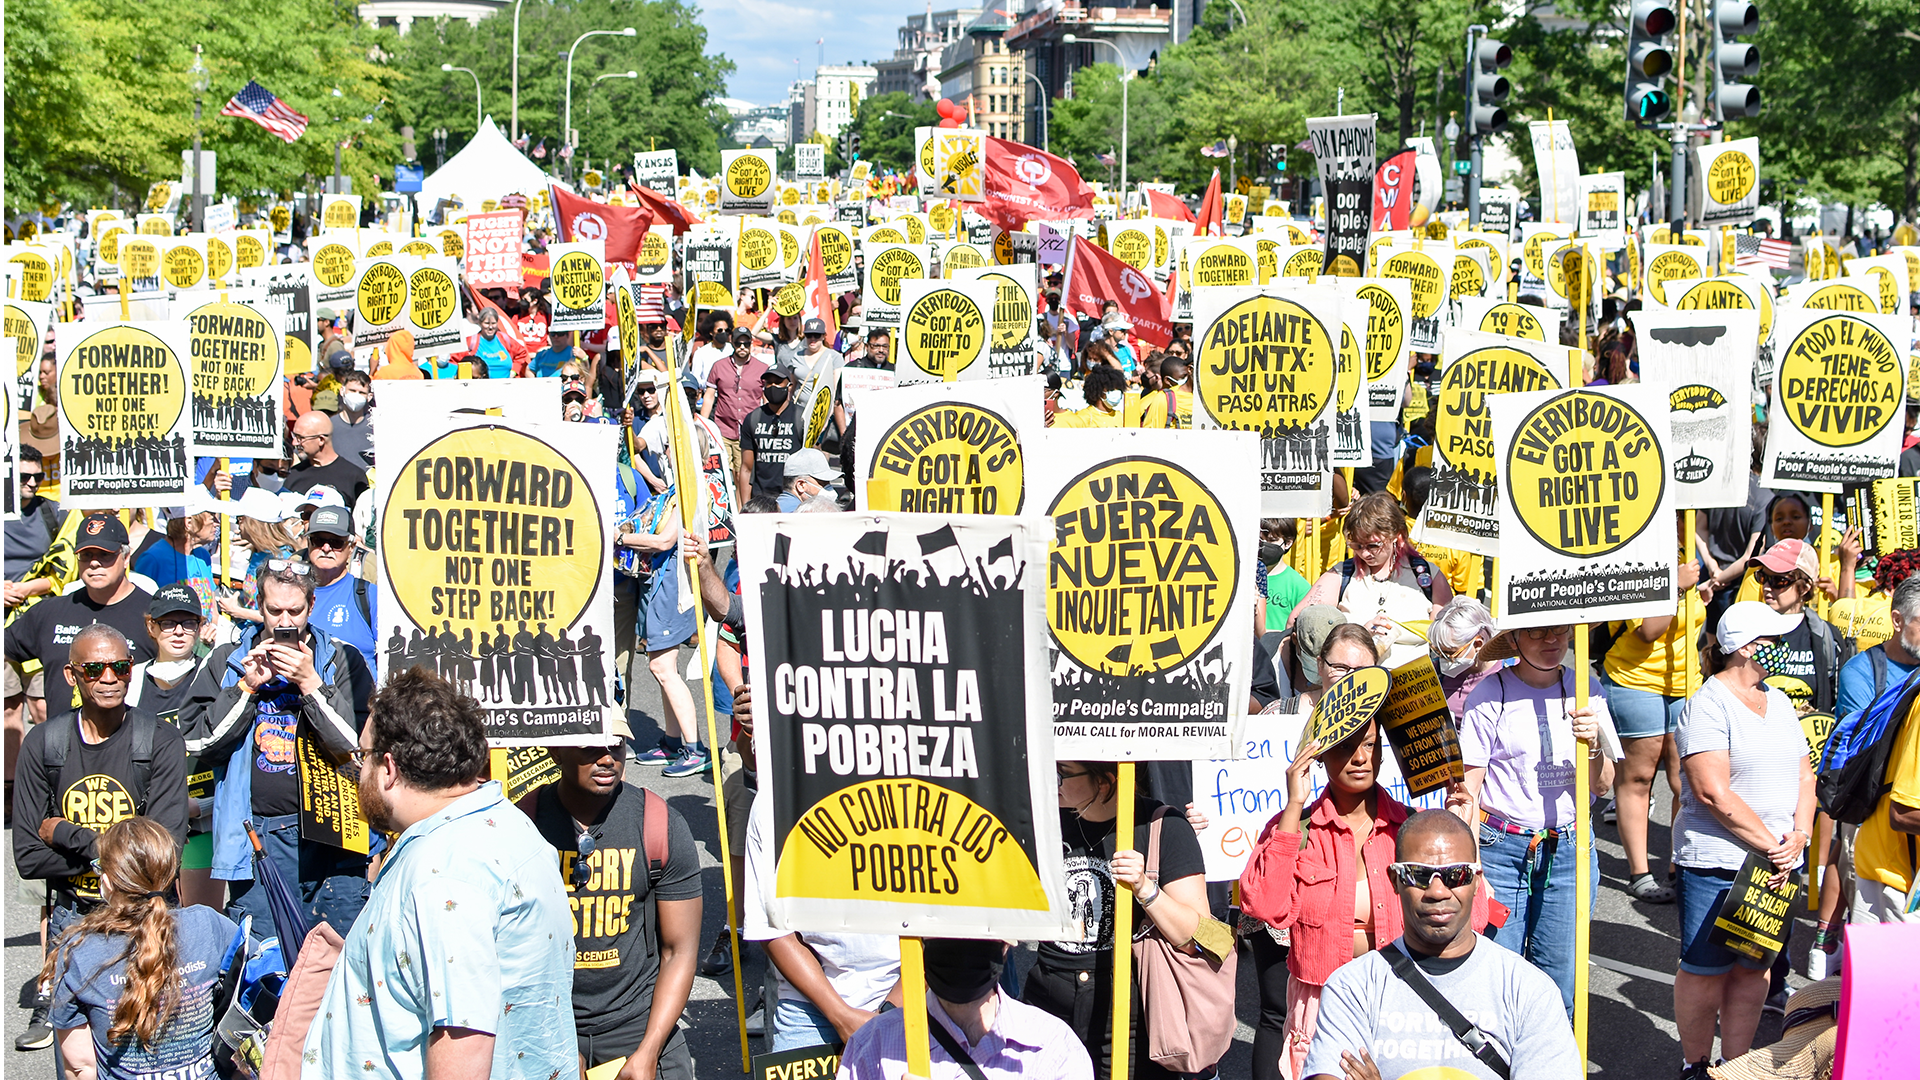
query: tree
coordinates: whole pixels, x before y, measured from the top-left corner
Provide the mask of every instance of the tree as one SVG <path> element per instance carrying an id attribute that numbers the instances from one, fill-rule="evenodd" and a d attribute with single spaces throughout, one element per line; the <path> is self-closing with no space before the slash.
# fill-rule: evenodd
<path id="1" fill-rule="evenodd" d="M 910 173 L 914 164 L 916 127 L 937 127 L 940 118 L 933 102 L 915 102 L 906 92 L 893 92 L 864 99 L 850 128 L 861 136 L 861 159 L 872 162 L 876 169 Z M 831 148 L 828 165 L 829 171 L 837 171 L 849 164 L 841 159 L 837 144 Z"/>

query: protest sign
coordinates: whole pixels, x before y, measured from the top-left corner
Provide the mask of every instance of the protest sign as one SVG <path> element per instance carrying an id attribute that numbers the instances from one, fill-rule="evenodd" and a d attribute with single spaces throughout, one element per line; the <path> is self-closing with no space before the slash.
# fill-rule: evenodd
<path id="1" fill-rule="evenodd" d="M 634 169 L 633 176 L 635 184 L 643 185 L 660 194 L 673 195 L 677 189 L 676 184 L 679 174 L 676 149 L 636 152 L 633 156 Z"/>
<path id="2" fill-rule="evenodd" d="M 1863 552 L 1877 555 L 1920 547 L 1920 480 L 1912 478 L 1894 478 L 1874 481 L 1849 498 L 1848 519 L 1858 525 Z"/>
<path id="3" fill-rule="evenodd" d="M 1709 943 L 1748 957 L 1752 969 L 1764 970 L 1785 947 L 1802 884 L 1791 873 L 1777 889 L 1771 882 L 1777 870 L 1763 854 L 1749 853 L 1737 873 L 1709 932 Z"/>
<path id="4" fill-rule="evenodd" d="M 1391 675 L 1384 667 L 1370 666 L 1352 671 L 1325 688 L 1313 707 L 1308 740 L 1318 743 L 1323 750 L 1337 746 L 1356 735 L 1378 716 L 1391 688 Z"/>
<path id="5" fill-rule="evenodd" d="M 1276 271 L 1274 277 L 1314 278 L 1322 272 L 1324 253 L 1317 245 L 1280 245 L 1275 250 Z M 1339 278 L 1342 283 L 1355 279 Z"/>
<path id="6" fill-rule="evenodd" d="M 354 315 L 352 341 L 355 348 L 384 344 L 397 330 L 406 329 L 411 333 L 409 271 L 416 265 L 413 257 L 388 254 L 362 258 L 359 262 L 353 293 L 352 311 Z"/>
<path id="7" fill-rule="evenodd" d="M 326 229 L 351 229 L 359 226 L 361 212 L 361 196 L 351 194 L 328 194 L 323 197 L 321 213 L 321 228 Z"/>
<path id="8" fill-rule="evenodd" d="M 932 141 L 933 152 L 932 195 L 965 203 L 985 202 L 985 179 L 986 133 L 979 129 L 934 129 Z M 928 194 L 924 186 L 921 193 Z"/>
<path id="9" fill-rule="evenodd" d="M 409 313 L 414 339 L 414 356 L 417 361 L 449 356 L 459 351 L 463 345 L 458 288 L 455 278 L 459 268 L 456 260 L 448 256 L 437 255 L 414 261 L 408 277 Z"/>
<path id="10" fill-rule="evenodd" d="M 948 281 L 939 279 L 909 278 L 899 281 L 901 317 L 895 353 L 896 379 L 900 385 L 931 381 L 947 382 L 981 380 L 993 377 L 989 358 L 996 285 L 982 281 Z"/>
<path id="11" fill-rule="evenodd" d="M 93 270 L 96 280 L 103 284 L 117 280 L 119 276 L 118 258 L 119 246 L 122 239 L 133 235 L 130 224 L 126 221 L 115 218 L 100 222 L 91 233 L 94 240 Z"/>
<path id="12" fill-rule="evenodd" d="M 895 328 L 901 325 L 903 281 L 928 277 L 930 270 L 930 251 L 926 246 L 895 242 L 864 242 L 863 246 L 865 263 L 865 283 L 863 293 L 862 317 L 867 330 L 876 327 Z"/>
<path id="13" fill-rule="evenodd" d="M 1760 147 L 1758 138 L 1750 137 L 1700 145 L 1692 150 L 1695 183 L 1688 184 L 1689 220 L 1697 226 L 1748 225 L 1756 217 L 1760 201 Z"/>
<path id="14" fill-rule="evenodd" d="M 13 346 L 16 363 L 16 380 L 11 395 L 21 413 L 31 412 L 38 400 L 39 372 L 42 347 L 53 312 L 52 304 L 12 299 L 4 300 L 4 323 L 0 330 Z"/>
<path id="15" fill-rule="evenodd" d="M 1579 237 L 1592 239 L 1601 250 L 1615 250 L 1625 245 L 1626 212 L 1625 175 L 1622 171 L 1582 175 L 1577 181 L 1577 197 L 1579 210 L 1576 227 Z"/>
<path id="16" fill-rule="evenodd" d="M 1494 270 L 1493 251 L 1487 247 L 1469 248 L 1456 245 L 1453 249 L 1452 272 L 1448 297 L 1456 304 L 1463 299 L 1483 297 L 1492 291 L 1494 283 L 1499 279 Z"/>
<path id="17" fill-rule="evenodd" d="M 1547 309 L 1510 302 L 1503 299 L 1488 297 L 1484 298 L 1466 298 L 1461 301 L 1457 324 L 1460 329 L 1525 339 L 1544 343 L 1551 339 L 1557 343 L 1560 315 Z"/>
<path id="18" fill-rule="evenodd" d="M 1549 255 L 1572 235 L 1573 230 L 1571 224 L 1552 222 L 1526 222 L 1521 224 L 1520 267 L 1519 283 L 1521 294 L 1544 296 L 1546 289 L 1547 260 Z"/>
<path id="19" fill-rule="evenodd" d="M 688 309 L 710 310 L 732 308 L 735 302 L 734 236 L 707 232 L 697 237 L 689 236 L 685 244 L 682 273 L 684 293 L 689 297 Z"/>
<path id="20" fill-rule="evenodd" d="M 385 380 L 393 384 L 380 386 L 380 408 L 393 408 L 393 415 L 438 417 L 448 415 L 505 417 L 509 421 L 537 424 L 550 422 L 560 414 L 560 378 L 555 376 L 512 380 L 464 379 Z"/>
<path id="21" fill-rule="evenodd" d="M 742 290 L 775 287 L 783 281 L 783 272 L 780 238 L 772 219 L 747 217 L 741 219 L 739 232 L 734 248 L 736 262 L 735 279 Z"/>
<path id="22" fill-rule="evenodd" d="M 1579 220 L 1580 214 L 1576 195 L 1580 174 L 1578 158 L 1571 134 L 1569 121 L 1529 121 L 1528 128 L 1540 184 L 1540 206 L 1538 214 L 1541 221 L 1561 223 L 1570 231 Z"/>
<path id="23" fill-rule="evenodd" d="M 615 477 L 603 463 L 614 459 L 618 431 L 603 425 L 525 422 L 424 410 L 407 414 L 408 424 L 376 431 L 381 573 L 377 634 L 384 672 L 425 665 L 476 698 L 485 712 L 489 742 L 495 745 L 606 745 L 610 728 L 614 633 L 610 563 Z M 439 392 L 446 384 L 420 381 L 412 385 Z M 533 395 L 515 382 L 515 396 Z"/>
<path id="24" fill-rule="evenodd" d="M 246 270 L 270 265 L 274 247 L 271 231 L 266 229 L 242 229 L 231 234 L 235 269 Z"/>
<path id="25" fill-rule="evenodd" d="M 1409 350 L 1408 324 L 1411 317 L 1411 282 L 1403 278 L 1393 279 L 1339 279 L 1343 308 L 1349 303 L 1364 301 L 1367 307 L 1365 348 L 1368 409 L 1397 410 L 1400 405 L 1400 394 L 1407 381 L 1407 358 Z"/>
<path id="26" fill-rule="evenodd" d="M 845 292 L 859 287 L 859 273 L 853 258 L 853 235 L 846 226 L 837 222 L 824 222 L 813 226 L 813 236 L 817 238 L 821 247 L 822 267 L 829 289 L 834 292 Z"/>
<path id="27" fill-rule="evenodd" d="M 950 243 L 934 239 L 931 244 L 942 271 L 942 276 L 953 278 L 958 272 L 992 265 L 991 253 L 978 246 L 967 243 Z"/>
<path id="28" fill-rule="evenodd" d="M 209 232 L 204 238 L 207 261 L 207 275 L 211 282 L 217 287 L 225 283 L 234 268 L 234 256 L 232 244 L 231 233 L 222 234 Z"/>
<path id="29" fill-rule="evenodd" d="M 1668 434 L 1669 405 L 1661 386 L 1637 385 L 1495 394 L 1488 401 L 1498 461 L 1500 558 L 1496 566 L 1496 606 L 1504 628 L 1629 620 L 1673 614 L 1676 602 L 1675 534 Z"/>
<path id="30" fill-rule="evenodd" d="M 1421 513 L 1417 539 L 1482 555 L 1499 556 L 1499 519 L 1496 512 L 1497 466 L 1488 402 L 1491 395 L 1562 388 L 1567 370 L 1566 351 L 1557 344 L 1463 330 L 1449 330 L 1444 333 L 1443 366 L 1435 395 L 1435 435 L 1432 488 Z"/>
<path id="31" fill-rule="evenodd" d="M 123 236 L 118 245 L 119 289 L 124 292 L 134 294 L 159 290 L 162 286 L 159 275 L 160 263 L 160 248 L 156 237 L 143 235 Z"/>
<path id="32" fill-rule="evenodd" d="M 1447 237 L 1455 246 L 1456 254 L 1476 251 L 1485 253 L 1488 276 L 1488 284 L 1482 295 L 1497 295 L 1504 298 L 1505 292 L 1504 285 L 1509 278 L 1511 240 L 1505 232 L 1470 231 L 1463 229 L 1452 229 Z"/>
<path id="33" fill-rule="evenodd" d="M 1666 289 L 1668 283 L 1708 277 L 1707 253 L 1704 248 L 1687 245 L 1647 243 L 1644 247 L 1645 266 L 1642 277 L 1642 295 L 1650 295 L 1659 302 L 1670 303 Z"/>
<path id="34" fill-rule="evenodd" d="M 18 270 L 14 275 L 19 282 L 18 297 L 31 302 L 47 302 L 54 296 L 56 277 L 56 258 L 51 250 L 39 244 L 15 244 L 8 247 L 8 264 Z"/>
<path id="35" fill-rule="evenodd" d="M 438 243 L 442 254 L 456 260 L 464 260 L 466 247 L 467 229 L 466 221 L 446 226 L 437 229 L 432 238 Z"/>
<path id="36" fill-rule="evenodd" d="M 1031 263 L 958 270 L 948 276 L 955 281 L 976 281 L 991 284 L 995 290 L 992 308 L 992 333 L 988 360 L 993 377 L 1001 378 L 1025 375 L 1035 370 L 1034 343 L 1038 305 L 1038 268 Z"/>
<path id="37" fill-rule="evenodd" d="M 673 229 L 671 225 L 650 225 L 643 239 L 633 268 L 632 277 L 635 282 L 651 284 L 666 284 L 671 281 L 673 265 Z"/>
<path id="38" fill-rule="evenodd" d="M 1391 685 L 1380 716 L 1382 730 L 1410 796 L 1417 797 L 1444 790 L 1449 784 L 1464 779 L 1464 762 L 1459 736 L 1438 671 L 1430 654 L 1426 652 L 1391 672 Z"/>
<path id="39" fill-rule="evenodd" d="M 1039 375 L 954 385 L 927 384 L 875 390 L 863 396 L 862 417 L 870 434 L 856 440 L 855 493 L 858 510 L 959 514 L 1013 515 L 1026 510 L 1027 447 L 1040 447 L 1046 431 L 1040 397 L 1045 384 Z"/>
<path id="40" fill-rule="evenodd" d="M 841 1051 L 832 1045 L 812 1045 L 786 1050 L 752 1055 L 752 1080 L 831 1080 L 838 1075 Z M 602 1080 L 591 1076 L 588 1080 Z"/>
<path id="41" fill-rule="evenodd" d="M 302 729 L 294 738 L 300 796 L 299 833 L 301 840 L 319 843 L 365 855 L 370 849 L 371 826 L 361 805 L 356 777 L 349 775 L 340 762 L 336 762 L 326 749 Z"/>
<path id="42" fill-rule="evenodd" d="M 1667 304 L 1674 309 L 1684 311 L 1715 312 L 1733 310 L 1748 310 L 1757 312 L 1759 317 L 1758 334 L 1760 372 L 1770 376 L 1772 368 L 1772 339 L 1775 305 L 1770 290 L 1759 278 L 1746 274 L 1736 274 L 1694 281 L 1682 281 L 1668 294 Z"/>
<path id="43" fill-rule="evenodd" d="M 811 142 L 798 142 L 793 147 L 794 167 L 795 177 L 803 179 L 817 179 L 825 176 L 825 146 Z"/>
<path id="44" fill-rule="evenodd" d="M 842 366 L 837 371 L 839 404 L 850 417 L 856 413 L 858 402 L 869 399 L 875 391 L 891 388 L 895 385 L 895 372 L 887 369 L 865 368 Z"/>
<path id="45" fill-rule="evenodd" d="M 313 353 L 316 346 L 315 307 L 313 300 L 313 279 L 310 265 L 301 263 L 272 265 L 244 272 L 240 278 L 241 286 L 264 289 L 268 303 L 276 303 L 284 310 L 282 373 L 287 376 L 313 371 Z"/>
<path id="46" fill-rule="evenodd" d="M 784 929 L 918 935 L 1058 938 L 1069 934 L 1046 687 L 1043 573 L 1047 524 L 1032 518 L 847 514 L 742 518 L 739 555 L 751 653 L 761 791 L 772 805 L 775 876 L 764 898 L 770 923 Z"/>
<path id="47" fill-rule="evenodd" d="M 204 288 L 210 284 L 206 240 L 204 234 L 187 234 L 160 238 L 160 276 L 166 287 L 178 291 Z"/>
<path id="48" fill-rule="evenodd" d="M 1856 258 L 1846 262 L 1843 267 L 1846 279 L 1858 279 L 1851 282 L 1860 285 L 1875 302 L 1877 312 L 1884 315 L 1904 316 L 1908 314 L 1908 302 L 1912 287 L 1907 256 L 1899 253 Z"/>
<path id="49" fill-rule="evenodd" d="M 1029 460 L 1030 490 L 1055 527 L 1048 560 L 1050 656 L 1043 669 L 1052 673 L 1056 745 L 1062 759 L 1114 760 L 1225 757 L 1239 752 L 1238 726 L 1243 718 L 1251 672 L 1250 639 L 1245 635 L 1259 514 L 1254 438 L 1248 433 L 1119 429 L 1049 431 L 1042 460 Z"/>
<path id="50" fill-rule="evenodd" d="M 192 403 L 191 424 L 197 454 L 276 458 L 281 453 L 284 332 L 285 312 L 278 302 L 270 301 L 264 288 L 231 291 L 225 299 L 194 298 L 174 301 L 172 317 L 188 324 Z"/>
<path id="51" fill-rule="evenodd" d="M 1781 306 L 1789 308 L 1869 314 L 1879 313 L 1878 286 L 1862 279 L 1816 282 L 1802 282 L 1782 291 L 1780 296 Z"/>
<path id="52" fill-rule="evenodd" d="M 1112 222 L 1106 226 L 1107 238 L 1105 246 L 1115 257 L 1139 271 L 1146 272 L 1153 268 L 1154 235 L 1151 227 L 1143 220 Z"/>
<path id="53" fill-rule="evenodd" d="M 61 322 L 55 329 L 61 446 L 60 504 L 67 509 L 117 509 L 128 506 L 180 505 L 192 487 L 195 450 L 188 404 L 191 386 L 189 328 L 184 321 L 162 320 L 136 323 Z"/>
<path id="54" fill-rule="evenodd" d="M 1324 272 L 1335 277 L 1361 277 L 1367 265 L 1366 254 L 1376 156 L 1375 115 L 1310 118 L 1305 121 L 1326 199 Z"/>
<path id="55" fill-rule="evenodd" d="M 1451 279 L 1454 260 L 1451 245 L 1425 241 L 1418 249 L 1400 250 L 1385 253 L 1376 274 L 1379 278 L 1408 280 L 1411 288 L 1411 320 L 1409 324 L 1409 346 L 1414 352 L 1438 352 L 1443 318 L 1451 298 Z"/>
<path id="56" fill-rule="evenodd" d="M 524 217 L 520 210 L 503 210 L 467 216 L 464 242 L 464 262 L 467 285 L 476 290 L 495 287 L 518 289 L 523 282 L 521 263 L 521 240 Z"/>
<path id="57" fill-rule="evenodd" d="M 777 171 L 776 150 L 722 150 L 721 191 L 718 209 L 721 214 L 731 215 L 748 214 L 769 215 L 773 212 L 775 196 L 775 176 Z"/>
<path id="58" fill-rule="evenodd" d="M 311 241 L 312 300 L 316 307 L 333 307 L 338 309 L 350 306 L 358 273 L 357 266 L 359 255 L 356 235 L 349 231 L 323 235 Z M 515 253 L 515 281 L 518 281 L 518 257 Z"/>
<path id="59" fill-rule="evenodd" d="M 1843 486 L 1897 475 L 1902 443 L 1907 373 L 1908 321 L 1888 316 L 1790 308 L 1779 311 L 1776 324 L 1776 370 L 1772 387 L 1761 486 L 1839 493 Z"/>
<path id="60" fill-rule="evenodd" d="M 1342 295 L 1340 309 L 1342 327 L 1338 354 L 1334 405 L 1332 463 L 1334 467 L 1369 467 L 1372 461 L 1368 403 L 1370 391 L 1365 353 L 1371 304 L 1356 297 Z M 1334 279 L 1342 283 L 1364 279 Z"/>
<path id="61" fill-rule="evenodd" d="M 1331 285 L 1287 285 L 1262 288 L 1206 289 L 1195 292 L 1195 427 L 1257 432 L 1261 437 L 1259 464 L 1261 513 L 1284 516 L 1318 516 L 1330 508 L 1331 431 L 1341 327 L 1339 291 Z"/>
<path id="62" fill-rule="evenodd" d="M 550 271 L 549 278 L 552 314 L 549 330 L 585 331 L 598 330 L 604 326 L 606 277 L 604 241 L 591 241 L 550 245 L 548 249 Z"/>
<path id="63" fill-rule="evenodd" d="M 1751 310 L 1683 311 L 1649 307 L 1633 314 L 1643 372 L 1665 377 L 1652 383 L 1668 387 L 1670 414 L 1670 455 L 1676 510 L 1743 506 L 1747 500 L 1751 446 L 1751 378 L 1759 333 L 1759 315 Z"/>

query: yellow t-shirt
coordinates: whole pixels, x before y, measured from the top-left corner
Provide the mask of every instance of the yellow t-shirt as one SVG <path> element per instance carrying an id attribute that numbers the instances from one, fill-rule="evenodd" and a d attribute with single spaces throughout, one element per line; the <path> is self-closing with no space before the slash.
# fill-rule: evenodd
<path id="1" fill-rule="evenodd" d="M 1080 410 L 1070 412 L 1062 411 L 1055 414 L 1053 428 L 1102 428 L 1123 426 L 1121 413 L 1108 413 L 1096 406 L 1089 406 Z"/>
<path id="2" fill-rule="evenodd" d="M 1908 718 L 1890 753 L 1887 776 L 1892 786 L 1890 793 L 1880 799 L 1871 816 L 1859 828 L 1855 842 L 1854 861 L 1856 873 L 1863 878 L 1875 880 L 1902 891 L 1912 888 L 1914 869 L 1909 853 L 1910 836 L 1895 831 L 1889 821 L 1890 800 L 1896 800 L 1906 807 L 1920 807 L 1920 724 Z"/>
<path id="3" fill-rule="evenodd" d="M 1687 696 L 1686 671 L 1689 664 L 1698 665 L 1697 650 L 1688 636 L 1689 621 L 1677 614 L 1660 638 L 1653 642 L 1645 642 L 1635 631 L 1638 622 L 1623 621 L 1613 624 L 1617 635 L 1604 661 L 1603 669 L 1608 678 L 1622 687 L 1670 697 Z M 1691 615 L 1691 630 L 1696 637 L 1705 626 L 1706 611 L 1697 591 L 1689 588 L 1686 592 L 1686 609 Z"/>
<path id="4" fill-rule="evenodd" d="M 1868 595 L 1841 599 L 1831 604 L 1827 618 L 1842 634 L 1855 639 L 1857 650 L 1866 650 L 1891 638 L 1891 597 L 1877 592 Z"/>
<path id="5" fill-rule="evenodd" d="M 1167 428 L 1167 392 L 1162 390 L 1153 392 L 1145 397 L 1140 417 L 1136 426 L 1147 428 Z M 1192 427 L 1193 413 L 1193 395 L 1191 390 L 1184 386 L 1173 387 L 1175 410 L 1175 419 L 1172 426 L 1177 429 L 1188 429 Z"/>

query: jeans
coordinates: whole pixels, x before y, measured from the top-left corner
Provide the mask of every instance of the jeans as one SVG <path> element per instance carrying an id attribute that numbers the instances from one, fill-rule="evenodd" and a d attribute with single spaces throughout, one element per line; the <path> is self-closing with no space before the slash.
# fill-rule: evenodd
<path id="1" fill-rule="evenodd" d="M 1493 896 L 1512 911 L 1503 927 L 1488 926 L 1483 936 L 1532 962 L 1556 982 L 1570 1018 L 1573 1010 L 1577 851 L 1573 837 L 1546 838 L 1530 853 L 1530 836 L 1504 832 L 1482 824 L 1479 829 L 1480 855 L 1485 881 Z M 1589 848 L 1590 902 L 1597 899 L 1598 882 L 1597 855 Z"/>
<path id="2" fill-rule="evenodd" d="M 1615 722 L 1616 731 L 1621 738 L 1646 738 L 1673 734 L 1687 700 L 1683 697 L 1670 697 L 1646 691 L 1621 686 L 1603 674 L 1601 680 L 1606 692 L 1608 709 Z"/>
<path id="3" fill-rule="evenodd" d="M 312 841 L 300 841 L 298 814 L 253 818 L 263 848 L 279 869 L 281 877 L 293 891 L 310 929 L 323 920 L 344 938 L 370 896 L 371 884 L 366 877 L 368 857 Z M 228 882 L 230 897 L 226 915 L 237 922 L 245 914 L 253 917 L 252 935 L 257 939 L 278 936 L 264 886 L 257 880 Z"/>
<path id="4" fill-rule="evenodd" d="M 802 999 L 779 999 L 771 1013 L 770 1051 L 777 1052 L 813 1046 L 838 1046 L 841 1042 L 837 1030 L 827 1019 L 824 1013 L 809 1001 Z"/>

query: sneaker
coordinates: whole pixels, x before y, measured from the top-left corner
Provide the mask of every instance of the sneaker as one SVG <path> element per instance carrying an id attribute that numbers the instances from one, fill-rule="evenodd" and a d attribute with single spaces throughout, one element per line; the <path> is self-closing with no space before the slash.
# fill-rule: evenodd
<path id="1" fill-rule="evenodd" d="M 16 1039 L 15 1046 L 18 1051 L 40 1050 L 50 1048 L 54 1040 L 54 1032 L 50 1023 L 50 998 L 46 996 L 39 996 L 35 1000 L 25 1032 Z"/>
<path id="2" fill-rule="evenodd" d="M 729 934 L 723 929 L 717 935 L 708 953 L 703 957 L 698 966 L 699 974 L 715 977 L 729 973 L 732 969 L 732 960 Z"/>
<path id="3" fill-rule="evenodd" d="M 1685 1064 L 1680 1073 L 1680 1080 L 1709 1080 L 1710 1075 L 1709 1071 L 1710 1065 L 1708 1059 L 1704 1058 L 1699 1061 Z"/>
<path id="4" fill-rule="evenodd" d="M 1606 824 L 1617 824 L 1617 802 L 1610 799 L 1601 811 L 1601 821 Z"/>
<path id="5" fill-rule="evenodd" d="M 637 755 L 632 759 L 635 764 L 655 767 L 664 766 L 674 761 L 681 751 L 670 750 L 662 744 L 651 749 Z"/>
<path id="6" fill-rule="evenodd" d="M 1772 994 L 1767 998 L 1763 1006 L 1763 1014 L 1767 1013 L 1784 1016 L 1788 997 L 1788 992 L 1785 988 Z"/>
<path id="7" fill-rule="evenodd" d="M 709 772 L 712 764 L 710 756 L 702 749 L 687 747 L 681 751 L 680 755 L 664 768 L 662 775 L 667 778 L 681 778 L 702 775 Z"/>
<path id="8" fill-rule="evenodd" d="M 751 1036 L 765 1036 L 765 1009 L 761 1008 L 752 1012 L 746 1019 L 746 1031 Z"/>

